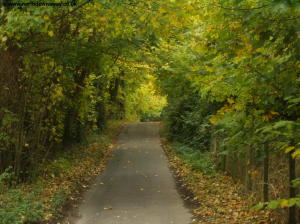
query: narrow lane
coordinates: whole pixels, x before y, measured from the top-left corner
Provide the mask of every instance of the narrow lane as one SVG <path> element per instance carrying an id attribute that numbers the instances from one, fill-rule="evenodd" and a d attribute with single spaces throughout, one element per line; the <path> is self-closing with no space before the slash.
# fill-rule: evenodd
<path id="1" fill-rule="evenodd" d="M 84 196 L 83 202 L 79 208 L 79 218 L 73 223 L 78 224 L 190 224 L 192 216 L 187 208 L 184 207 L 184 204 L 177 191 L 174 180 L 167 164 L 167 160 L 160 145 L 159 130 L 159 123 L 150 122 L 148 123 L 131 123 L 125 127 L 118 140 L 113 157 L 104 173 L 97 178 L 94 185 Z"/>

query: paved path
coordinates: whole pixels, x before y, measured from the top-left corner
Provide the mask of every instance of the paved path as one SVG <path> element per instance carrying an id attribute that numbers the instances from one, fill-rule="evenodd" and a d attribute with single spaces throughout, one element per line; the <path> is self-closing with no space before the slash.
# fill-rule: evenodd
<path id="1" fill-rule="evenodd" d="M 80 218 L 75 221 L 75 224 L 190 224 L 192 216 L 184 205 L 176 189 L 174 180 L 168 167 L 166 158 L 160 145 L 159 132 L 159 123 L 132 123 L 126 126 L 120 136 L 114 151 L 114 155 L 105 172 L 96 179 L 96 183 L 84 196 L 84 201 L 79 208 L 79 214 Z"/>

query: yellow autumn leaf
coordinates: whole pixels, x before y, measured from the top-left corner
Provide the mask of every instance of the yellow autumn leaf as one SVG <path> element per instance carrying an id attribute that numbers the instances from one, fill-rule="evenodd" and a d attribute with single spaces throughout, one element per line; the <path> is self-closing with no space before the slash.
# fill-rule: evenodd
<path id="1" fill-rule="evenodd" d="M 48 31 L 48 35 L 51 37 L 54 36 L 54 32 L 52 31 Z"/>
<path id="2" fill-rule="evenodd" d="M 300 148 L 299 148 L 295 150 L 296 151 L 292 153 L 292 157 L 295 158 L 300 157 Z"/>
<path id="3" fill-rule="evenodd" d="M 214 71 L 212 67 L 206 66 L 205 65 L 205 69 L 209 72 L 213 72 Z"/>
<path id="4" fill-rule="evenodd" d="M 146 14 L 142 14 L 144 15 L 141 15 L 139 19 L 141 20 L 139 21 L 145 21 L 146 17 Z"/>
<path id="5" fill-rule="evenodd" d="M 244 51 L 242 50 L 238 50 L 237 52 L 236 50 L 236 55 L 239 56 L 243 55 L 244 53 Z"/>
<path id="6" fill-rule="evenodd" d="M 246 48 L 248 51 L 252 51 L 253 49 L 252 45 L 247 45 Z"/>
<path id="7" fill-rule="evenodd" d="M 232 28 L 237 28 L 241 27 L 241 23 L 239 22 L 234 22 L 230 24 L 229 27 Z"/>
<path id="8" fill-rule="evenodd" d="M 57 87 L 55 93 L 54 97 L 57 98 L 61 98 L 59 97 L 63 96 L 63 91 L 62 87 Z"/>
<path id="9" fill-rule="evenodd" d="M 2 42 L 6 42 L 7 40 L 7 36 L 3 36 L 2 38 Z"/>
<path id="10" fill-rule="evenodd" d="M 271 118 L 270 114 L 265 114 L 267 115 L 262 115 L 262 120 L 266 122 L 270 121 L 271 119 Z"/>
<path id="11" fill-rule="evenodd" d="M 214 27 L 210 25 L 208 27 L 207 25 L 207 30 L 210 31 L 214 29 Z"/>
<path id="12" fill-rule="evenodd" d="M 291 151 L 296 147 L 293 146 L 289 146 L 291 147 L 287 147 L 285 150 L 285 153 L 289 153 Z"/>
<path id="13" fill-rule="evenodd" d="M 234 99 L 232 98 L 228 98 L 227 101 L 231 104 L 235 103 L 234 102 Z"/>
<path id="14" fill-rule="evenodd" d="M 288 207 L 289 203 L 288 200 L 285 199 L 281 201 L 280 204 L 280 206 L 283 207 L 281 208 Z"/>
<path id="15" fill-rule="evenodd" d="M 212 33 L 211 38 L 217 38 L 215 39 L 219 38 L 219 34 L 217 33 L 214 34 L 213 35 Z"/>
<path id="16" fill-rule="evenodd" d="M 159 12 L 162 14 L 166 12 L 165 9 L 161 8 L 160 7 Z"/>
<path id="17" fill-rule="evenodd" d="M 209 121 L 213 124 L 216 124 L 217 123 L 219 119 L 215 116 L 214 116 L 210 118 L 209 117 Z"/>

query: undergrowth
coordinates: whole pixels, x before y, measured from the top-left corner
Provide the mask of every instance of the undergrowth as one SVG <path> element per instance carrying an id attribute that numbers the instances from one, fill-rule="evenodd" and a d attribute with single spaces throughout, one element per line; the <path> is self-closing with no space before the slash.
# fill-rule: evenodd
<path id="1" fill-rule="evenodd" d="M 252 201 L 239 193 L 240 185 L 236 183 L 232 178 L 223 174 L 217 172 L 214 166 L 212 166 L 212 160 L 209 154 L 205 152 L 201 152 L 186 146 L 179 143 L 171 143 L 165 138 L 161 138 L 162 145 L 168 157 L 170 167 L 174 169 L 176 178 L 179 180 L 182 186 L 186 191 L 191 192 L 191 196 L 187 198 L 191 200 L 198 206 L 192 210 L 194 216 L 193 223 L 202 224 L 218 224 L 222 223 L 227 224 L 251 224 L 274 223 L 269 210 L 260 211 L 256 211 L 251 208 Z M 197 157 L 197 159 L 192 159 L 192 157 Z"/>
<path id="2" fill-rule="evenodd" d="M 17 224 L 37 222 L 41 221 L 43 219 L 44 209 L 44 200 L 36 200 L 39 193 L 37 190 L 31 193 L 25 194 L 19 189 L 13 189 L 8 191 L 4 197 L 1 197 L 0 204 L 0 224 Z"/>
<path id="3" fill-rule="evenodd" d="M 209 176 L 213 176 L 217 174 L 215 165 L 214 164 L 211 158 L 211 154 L 210 153 L 205 151 L 203 152 L 198 149 L 193 148 L 184 144 L 176 142 L 172 144 L 172 148 L 175 154 L 181 159 L 191 168 L 195 170 L 200 171 L 204 174 Z"/>
<path id="4" fill-rule="evenodd" d="M 9 169 L 0 175 L 0 224 L 18 224 L 49 223 L 62 217 L 64 207 L 70 199 L 74 199 L 81 189 L 86 189 L 89 181 L 103 170 L 107 161 L 110 157 L 113 139 L 117 136 L 123 126 L 123 122 L 115 122 L 110 124 L 108 129 L 101 135 L 94 135 L 88 138 L 87 145 L 78 145 L 67 149 L 63 152 L 58 153 L 55 158 L 42 164 L 37 172 L 39 175 L 34 182 L 30 184 L 14 185 L 10 184 L 14 181 L 14 173 Z"/>

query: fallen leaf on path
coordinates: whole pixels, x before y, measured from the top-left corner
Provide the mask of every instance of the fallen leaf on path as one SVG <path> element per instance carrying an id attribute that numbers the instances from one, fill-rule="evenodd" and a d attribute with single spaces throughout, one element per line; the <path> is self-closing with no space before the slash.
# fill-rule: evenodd
<path id="1" fill-rule="evenodd" d="M 112 207 L 104 207 L 103 210 L 112 210 Z"/>

